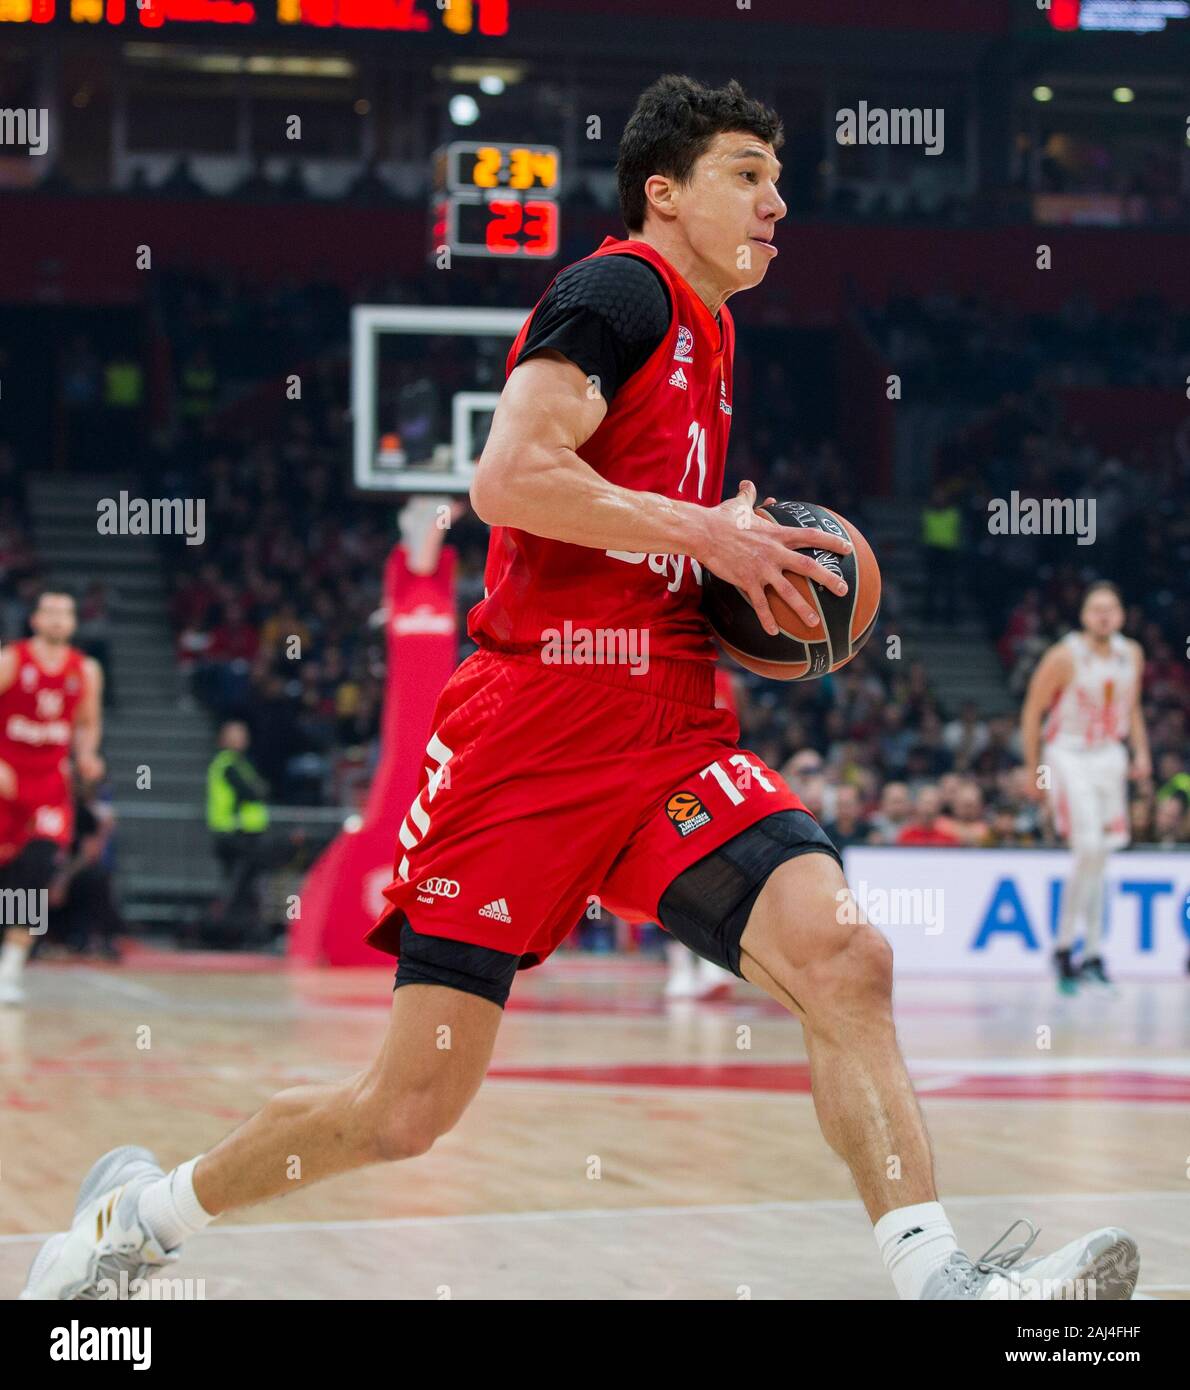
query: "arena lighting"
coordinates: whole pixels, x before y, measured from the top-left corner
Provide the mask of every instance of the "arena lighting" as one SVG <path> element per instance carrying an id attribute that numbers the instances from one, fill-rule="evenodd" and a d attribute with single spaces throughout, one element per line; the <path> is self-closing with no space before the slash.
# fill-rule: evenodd
<path id="1" fill-rule="evenodd" d="M 319 58 L 259 54 L 248 57 L 244 69 L 250 74 L 261 75 L 308 76 L 332 78 L 342 78 L 354 76 L 356 72 L 356 63 L 344 58 Z"/>
<path id="2" fill-rule="evenodd" d="M 1054 94 L 1052 88 L 1046 85 L 1040 85 L 1033 88 L 1032 95 L 1035 101 L 1044 103 L 1052 100 Z"/>
<path id="3" fill-rule="evenodd" d="M 1127 104 L 1133 102 L 1135 98 L 1135 92 L 1129 87 L 1122 86 L 1113 89 L 1112 96 L 1115 101 L 1122 104 Z"/>
<path id="4" fill-rule="evenodd" d="M 522 63 L 486 61 L 482 63 L 472 62 L 457 62 L 435 65 L 432 69 L 432 76 L 436 82 L 449 83 L 458 86 L 481 85 L 486 78 L 499 78 L 505 89 L 523 81 L 526 74 L 526 66 Z"/>
<path id="5" fill-rule="evenodd" d="M 495 96 L 501 95 L 505 89 L 505 83 L 503 78 L 494 74 L 485 74 L 479 81 L 480 90 L 486 95 Z"/>
<path id="6" fill-rule="evenodd" d="M 123 55 L 130 65 L 196 72 L 261 75 L 306 76 L 329 78 L 349 78 L 356 75 L 356 63 L 343 57 L 316 57 L 260 53 L 244 54 L 225 52 L 205 52 L 189 46 L 134 43 L 123 45 Z"/>
<path id="7" fill-rule="evenodd" d="M 479 116 L 479 107 L 474 98 L 466 94 L 457 94 L 451 97 L 448 108 L 451 120 L 455 125 L 466 126 L 474 124 Z"/>

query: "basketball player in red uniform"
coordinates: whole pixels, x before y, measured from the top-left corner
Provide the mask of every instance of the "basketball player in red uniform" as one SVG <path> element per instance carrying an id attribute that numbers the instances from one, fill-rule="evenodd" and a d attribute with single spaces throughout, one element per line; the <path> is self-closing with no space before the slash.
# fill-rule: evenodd
<path id="1" fill-rule="evenodd" d="M 79 777 L 88 783 L 102 779 L 104 767 L 98 751 L 102 730 L 102 674 L 98 663 L 69 644 L 76 626 L 75 601 L 68 593 L 43 593 L 30 619 L 33 638 L 10 645 L 0 653 L 0 886 L 24 892 L 0 894 L 1 902 L 29 906 L 31 895 L 47 890 L 57 863 L 72 841 L 74 814 L 68 763 L 72 752 Z M 6 921 L 0 953 L 0 1005 L 22 1003 L 21 977 L 31 944 L 30 927 L 40 923 Z"/>
<path id="2" fill-rule="evenodd" d="M 1115 1227 L 1095 1232 L 1045 1259 L 1020 1262 L 1033 1239 L 975 1262 L 962 1253 L 935 1192 L 929 1143 L 896 1040 L 891 1003 L 891 949 L 849 900 L 837 851 L 778 774 L 738 745 L 738 722 L 714 701 L 714 647 L 699 605 L 705 567 L 746 593 L 768 632 L 778 632 L 764 592 L 770 585 L 811 625 L 816 618 L 784 573 L 801 572 L 838 592 L 841 581 L 796 548 L 846 549 L 822 532 L 779 527 L 753 517 L 754 485 L 720 501 L 732 396 L 733 325 L 727 298 L 764 280 L 785 206 L 777 189 L 780 120 L 733 83 L 713 92 L 683 77 L 662 78 L 642 96 L 622 138 L 617 175 L 627 233 L 557 275 L 512 346 L 504 392 L 471 490 L 475 511 L 492 526 L 484 597 L 469 616 L 477 647 L 441 692 L 417 797 L 400 827 L 389 908 L 368 939 L 400 957 L 389 1033 L 374 1064 L 346 1082 L 286 1090 L 215 1148 L 164 1174 L 149 1151 L 129 1146 L 103 1156 L 84 1181 L 71 1231 L 52 1237 L 33 1262 L 26 1297 L 86 1297 L 100 1279 L 145 1275 L 216 1215 L 293 1190 L 291 1155 L 301 1154 L 301 1182 L 423 1153 L 457 1122 L 482 1082 L 514 975 L 546 959 L 595 897 L 629 920 L 657 920 L 680 941 L 779 999 L 804 1025 L 817 1115 L 827 1140 L 850 1167 L 898 1293 L 909 1298 L 1055 1297 L 1053 1280 L 1095 1278 L 1098 1297 L 1129 1297 L 1138 1265 L 1134 1241 Z"/>

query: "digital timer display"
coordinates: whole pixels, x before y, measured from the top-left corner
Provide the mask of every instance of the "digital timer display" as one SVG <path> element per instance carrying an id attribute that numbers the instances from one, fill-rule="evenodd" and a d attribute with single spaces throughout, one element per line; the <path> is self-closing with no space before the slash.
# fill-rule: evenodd
<path id="1" fill-rule="evenodd" d="M 509 0 L 451 0 L 450 5 L 440 9 L 434 0 L 0 0 L 0 23 L 65 24 L 160 29 L 180 25 L 218 25 L 263 30 L 298 27 L 329 30 L 359 30 L 416 33 L 447 32 L 462 35 L 504 36 L 509 32 Z"/>
<path id="2" fill-rule="evenodd" d="M 514 200 L 506 198 L 496 198 L 476 203 L 455 202 L 454 249 L 463 254 L 477 254 L 499 257 L 523 256 L 546 259 L 556 256 L 558 249 L 558 209 L 555 203 L 542 200 Z"/>
<path id="3" fill-rule="evenodd" d="M 434 196 L 432 208 L 431 256 L 444 246 L 459 255 L 495 258 L 552 258 L 558 254 L 559 236 L 560 155 L 557 148 L 538 144 L 456 141 L 438 151 L 434 161 Z"/>
<path id="4" fill-rule="evenodd" d="M 447 149 L 445 185 L 449 191 L 476 190 L 488 191 L 505 188 L 518 192 L 543 191 L 549 196 L 555 196 L 558 183 L 559 153 L 555 147 L 469 142 L 454 142 Z"/>

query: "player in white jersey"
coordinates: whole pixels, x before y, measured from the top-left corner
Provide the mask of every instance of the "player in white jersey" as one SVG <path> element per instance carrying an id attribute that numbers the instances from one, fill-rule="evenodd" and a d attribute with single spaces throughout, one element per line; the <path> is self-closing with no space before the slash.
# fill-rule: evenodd
<path id="1" fill-rule="evenodd" d="M 1104 875 L 1108 853 L 1127 845 L 1130 837 L 1127 785 L 1129 775 L 1144 785 L 1152 776 L 1140 696 L 1144 656 L 1138 643 L 1121 635 L 1125 612 L 1117 588 L 1099 581 L 1086 590 L 1080 616 L 1082 631 L 1071 633 L 1048 650 L 1032 676 L 1021 717 L 1021 738 L 1026 767 L 1048 769 L 1048 786 L 1055 828 L 1073 852 L 1073 865 L 1062 895 L 1055 960 L 1061 992 L 1074 993 L 1079 981 L 1106 985 L 1108 980 L 1100 952 Z M 1086 949 L 1077 970 L 1071 961 L 1081 919 Z M 1038 800 L 1045 794 L 1047 779 L 1039 776 L 1031 784 Z M 1126 744 L 1132 743 L 1131 766 Z"/>

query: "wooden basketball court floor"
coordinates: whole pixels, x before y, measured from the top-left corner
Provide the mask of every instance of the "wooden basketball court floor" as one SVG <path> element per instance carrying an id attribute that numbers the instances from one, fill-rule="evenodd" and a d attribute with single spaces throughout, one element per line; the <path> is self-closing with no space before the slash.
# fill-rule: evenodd
<path id="1" fill-rule="evenodd" d="M 713 1004 L 663 1000 L 664 968 L 644 959 L 566 954 L 517 979 L 488 1080 L 460 1125 L 423 1158 L 347 1175 L 215 1223 L 167 1271 L 209 1299 L 422 1298 L 892 1298 L 893 1292 L 846 1170 L 825 1145 L 814 1120 L 800 1026 L 745 983 Z M 1123 983 L 1114 997 L 1059 998 L 1048 982 L 899 980 L 897 1024 L 933 1138 L 941 1193 L 962 1245 L 976 1256 L 1018 1215 L 1042 1225 L 1039 1252 L 1104 1223 L 1128 1227 L 1142 1245 L 1139 1297 L 1190 1298 L 1190 1003 L 1186 981 Z M 385 1028 L 392 979 L 388 970 L 310 971 L 265 958 L 156 955 L 141 948 L 121 967 L 43 964 L 29 970 L 27 1007 L 0 1010 L 0 1297 L 15 1297 L 43 1234 L 64 1227 L 81 1176 L 99 1153 L 122 1142 L 146 1143 L 167 1167 L 207 1147 L 284 1086 L 345 1076 L 367 1064 Z M 1052 1046 L 1037 1046 L 1041 1028 L 1051 1029 Z"/>

